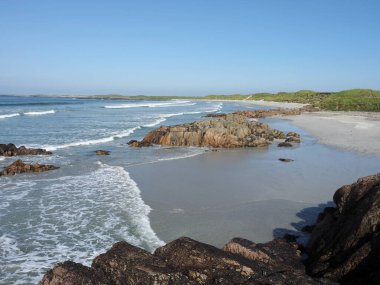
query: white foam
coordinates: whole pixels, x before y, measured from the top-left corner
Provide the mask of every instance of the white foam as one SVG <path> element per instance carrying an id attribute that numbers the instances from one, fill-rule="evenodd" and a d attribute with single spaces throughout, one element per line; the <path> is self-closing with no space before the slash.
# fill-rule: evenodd
<path id="1" fill-rule="evenodd" d="M 188 158 L 192 157 L 197 156 L 204 153 L 206 151 L 203 149 L 199 149 L 198 151 L 190 152 L 182 155 L 170 156 L 172 157 L 159 158 L 158 161 L 165 161 L 181 159 Z"/>
<path id="2" fill-rule="evenodd" d="M 13 117 L 20 116 L 20 114 L 18 113 L 11 113 L 13 114 L 8 114 L 0 115 L 0 119 L 10 118 Z"/>
<path id="3" fill-rule="evenodd" d="M 159 102 L 161 103 L 150 102 L 125 104 L 113 105 L 107 105 L 103 107 L 105 108 L 110 109 L 114 109 L 133 108 L 137 108 L 146 107 L 150 108 L 159 107 L 163 107 L 182 106 L 187 106 L 194 105 L 197 103 L 192 103 L 189 101 L 173 101 L 171 102 Z"/>
<path id="4" fill-rule="evenodd" d="M 160 118 L 158 118 L 155 122 L 151 123 L 149 123 L 142 126 L 144 127 L 153 127 L 167 120 L 165 119 L 167 118 L 162 117 Z"/>
<path id="5" fill-rule="evenodd" d="M 52 151 L 59 149 L 71 147 L 84 146 L 96 144 L 98 144 L 110 142 L 118 138 L 128 137 L 130 135 L 136 130 L 140 128 L 140 126 L 123 131 L 119 132 L 108 137 L 100 138 L 99 139 L 85 140 L 78 141 L 65 144 L 57 145 L 49 145 L 43 146 L 41 147 L 47 150 Z"/>
<path id="6" fill-rule="evenodd" d="M 208 113 L 213 112 L 217 112 L 221 110 L 223 105 L 223 103 L 218 103 L 210 109 L 210 108 L 205 109 L 197 111 L 180 112 L 176 113 L 171 113 L 158 115 L 159 117 L 154 122 L 143 125 L 142 127 L 153 127 L 165 121 L 166 121 L 167 118 L 178 116 L 195 114 Z"/>
<path id="7" fill-rule="evenodd" d="M 6 220 L 18 216 L 21 220 L 17 227 L 10 224 L 0 224 L 0 231 L 7 234 L 0 237 L 0 265 L 2 269 L 2 282 L 9 284 L 23 284 L 38 283 L 47 269 L 64 260 L 70 260 L 90 265 L 93 258 L 112 246 L 115 242 L 123 240 L 151 251 L 164 244 L 157 236 L 151 227 L 148 215 L 151 209 L 141 198 L 140 190 L 127 171 L 118 166 L 111 166 L 98 162 L 97 168 L 78 176 L 67 176 L 56 178 L 51 178 L 47 181 L 41 180 L 35 186 L 23 185 L 31 193 L 43 192 L 43 195 L 29 195 L 23 199 L 15 201 L 10 201 L 11 205 L 8 210 Z M 17 235 L 21 227 L 24 234 Z"/>
<path id="8" fill-rule="evenodd" d="M 34 116 L 41 115 L 50 114 L 54 114 L 55 112 L 55 110 L 49 110 L 47 111 L 38 111 L 24 112 L 24 115 L 30 115 Z"/>

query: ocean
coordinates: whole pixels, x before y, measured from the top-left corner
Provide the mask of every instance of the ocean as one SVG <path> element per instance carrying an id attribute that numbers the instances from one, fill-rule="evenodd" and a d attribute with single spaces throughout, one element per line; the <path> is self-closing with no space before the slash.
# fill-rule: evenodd
<path id="1" fill-rule="evenodd" d="M 207 113 L 226 112 L 243 108 L 255 108 L 236 103 L 176 101 L 156 102 L 151 101 L 97 100 L 85 99 L 0 96 L 0 142 L 42 148 L 53 151 L 52 156 L 29 156 L 21 157 L 25 162 L 53 164 L 60 167 L 60 170 L 43 173 L 0 178 L 0 284 L 36 284 L 48 268 L 59 261 L 70 260 L 89 264 L 94 257 L 108 248 L 116 241 L 123 240 L 151 251 L 164 243 L 151 228 L 149 219 L 150 207 L 142 200 L 139 188 L 131 178 L 126 169 L 131 166 L 185 158 L 205 153 L 205 149 L 191 148 L 164 148 L 156 147 L 140 149 L 130 148 L 126 143 L 132 139 L 141 139 L 146 133 L 162 124 L 175 124 L 202 119 Z M 15 157 L 0 157 L 0 168 L 8 165 L 18 158 Z M 96 156 L 94 150 L 105 149 L 111 151 L 111 156 Z"/>
<path id="2" fill-rule="evenodd" d="M 25 156 L 20 159 L 30 163 L 53 164 L 61 168 L 50 172 L 0 177 L 0 284 L 37 284 L 47 270 L 59 262 L 70 260 L 90 266 L 93 258 L 108 249 L 116 242 L 122 240 L 151 251 L 180 235 L 187 235 L 219 246 L 236 234 L 259 242 L 269 240 L 280 228 L 297 229 L 295 222 L 305 215 L 303 208 L 327 202 L 339 185 L 352 182 L 361 176 L 378 172 L 379 159 L 326 147 L 317 143 L 314 137 L 285 120 L 271 118 L 262 120 L 275 128 L 285 131 L 296 131 L 301 134 L 302 144 L 291 149 L 277 148 L 275 144 L 263 149 L 225 150 L 212 152 L 204 148 L 178 148 L 164 147 L 132 148 L 127 145 L 129 140 L 142 138 L 150 131 L 161 125 L 171 125 L 205 119 L 206 114 L 246 109 L 264 109 L 242 102 L 190 101 L 186 100 L 156 101 L 94 100 L 88 99 L 0 96 L 0 142 L 48 149 L 54 153 L 50 156 Z M 0 157 L 0 168 L 7 166 L 20 157 Z M 292 157 L 296 162 L 287 164 L 278 161 L 278 157 Z M 109 156 L 94 155 L 98 148 L 111 151 Z"/>

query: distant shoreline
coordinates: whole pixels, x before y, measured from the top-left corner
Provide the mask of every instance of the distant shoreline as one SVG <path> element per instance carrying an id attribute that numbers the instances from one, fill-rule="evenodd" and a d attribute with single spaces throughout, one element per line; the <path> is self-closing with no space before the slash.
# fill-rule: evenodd
<path id="1" fill-rule="evenodd" d="M 90 99 L 117 100 L 149 100 L 153 101 L 174 100 L 197 100 L 220 101 L 228 100 L 237 101 L 258 101 L 275 102 L 288 103 L 309 104 L 322 110 L 335 111 L 355 111 L 380 112 L 380 91 L 368 89 L 353 89 L 334 92 L 321 92 L 310 90 L 302 90 L 295 92 L 262 93 L 246 94 L 219 95 L 195 96 L 149 96 L 143 95 L 127 96 L 116 94 L 111 94 L 84 96 L 73 95 L 51 96 L 49 97 L 62 98 Z M 48 97 L 45 95 L 35 94 L 30 96 L 39 97 Z"/>

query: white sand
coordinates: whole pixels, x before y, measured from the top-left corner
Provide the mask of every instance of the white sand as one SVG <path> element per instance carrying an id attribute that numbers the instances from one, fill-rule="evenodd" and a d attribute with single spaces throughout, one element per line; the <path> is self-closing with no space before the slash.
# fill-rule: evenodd
<path id="1" fill-rule="evenodd" d="M 231 102 L 244 104 L 251 105 L 263 106 L 279 108 L 287 108 L 291 109 L 300 108 L 309 104 L 294 103 L 282 102 L 267 101 L 261 100 L 251 100 L 248 98 L 244 100 L 213 100 L 207 99 L 188 99 L 191 101 L 206 101 L 227 102 Z"/>
<path id="2" fill-rule="evenodd" d="M 244 101 L 239 101 L 241 102 L 256 105 L 260 106 L 264 106 L 280 108 L 287 108 L 291 109 L 300 108 L 309 104 L 294 103 L 282 102 L 267 101 L 261 100 L 242 100 Z"/>
<path id="3" fill-rule="evenodd" d="M 380 113 L 350 112 L 318 112 L 314 113 L 306 113 L 296 116 L 284 117 L 290 120 L 296 125 L 304 129 L 316 137 L 320 143 L 335 147 L 367 154 L 370 155 L 380 156 Z"/>

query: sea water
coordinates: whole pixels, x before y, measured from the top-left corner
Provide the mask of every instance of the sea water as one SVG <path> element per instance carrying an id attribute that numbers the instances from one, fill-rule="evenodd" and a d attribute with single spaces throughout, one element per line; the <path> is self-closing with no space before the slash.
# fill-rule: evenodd
<path id="1" fill-rule="evenodd" d="M 52 164 L 59 166 L 58 170 L 33 174 L 22 174 L 10 177 L 0 177 L 0 284 L 37 284 L 47 270 L 59 262 L 70 260 L 90 266 L 93 258 L 108 249 L 116 242 L 122 240 L 151 251 L 181 234 L 217 245 L 225 243 L 229 238 L 238 235 L 257 241 L 266 241 L 272 239 L 272 230 L 298 228 L 293 225 L 300 209 L 328 202 L 337 188 L 345 183 L 353 183 L 358 177 L 378 172 L 379 159 L 331 148 L 318 144 L 314 137 L 285 120 L 271 118 L 261 120 L 280 130 L 300 132 L 302 143 L 290 149 L 277 148 L 275 143 L 267 148 L 209 152 L 203 148 L 179 148 L 165 147 L 133 148 L 126 145 L 130 139 L 141 139 L 150 131 L 162 125 L 171 125 L 206 119 L 205 114 L 231 112 L 238 109 L 263 109 L 243 102 L 229 102 L 174 100 L 168 101 L 140 101 L 0 96 L 0 143 L 13 143 L 19 146 L 46 148 L 54 153 L 49 156 L 20 156 L 24 162 Z M 0 157 L 0 170 L 14 161 L 20 157 Z M 98 148 L 111 151 L 109 156 L 94 155 Z M 278 161 L 278 157 L 293 158 L 294 162 L 287 164 Z"/>
<path id="2" fill-rule="evenodd" d="M 149 219 L 150 207 L 142 200 L 139 187 L 131 178 L 127 170 L 130 166 L 184 158 L 201 154 L 206 150 L 199 148 L 130 148 L 126 143 L 132 139 L 141 139 L 146 133 L 162 124 L 170 125 L 203 119 L 209 113 L 228 112 L 238 109 L 251 109 L 255 107 L 236 103 L 175 100 L 162 102 L 156 101 L 93 100 L 86 99 L 0 96 L 0 143 L 12 143 L 21 146 L 44 148 L 53 152 L 52 156 L 25 156 L 20 158 L 25 162 L 52 164 L 61 167 L 57 171 L 0 178 L 0 284 L 36 284 L 47 270 L 59 261 L 71 260 L 89 265 L 94 257 L 111 247 L 113 243 L 122 240 L 151 251 L 164 244 L 151 227 Z M 7 166 L 20 157 L 0 157 L 0 168 Z M 103 149 L 111 151 L 111 156 L 96 156 L 94 150 Z"/>

